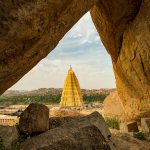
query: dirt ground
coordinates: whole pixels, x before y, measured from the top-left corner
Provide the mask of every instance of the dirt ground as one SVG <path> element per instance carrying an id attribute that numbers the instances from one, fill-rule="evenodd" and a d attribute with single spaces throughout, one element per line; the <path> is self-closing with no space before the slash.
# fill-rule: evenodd
<path id="1" fill-rule="evenodd" d="M 117 150 L 150 150 L 150 141 L 146 140 L 139 140 L 135 138 L 128 134 L 124 134 L 119 132 L 118 130 L 114 129 L 110 129 L 113 138 L 117 148 Z"/>

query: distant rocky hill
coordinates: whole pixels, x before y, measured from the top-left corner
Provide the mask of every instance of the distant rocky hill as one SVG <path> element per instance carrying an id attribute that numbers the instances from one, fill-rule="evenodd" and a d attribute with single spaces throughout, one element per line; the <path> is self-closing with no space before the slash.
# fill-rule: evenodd
<path id="1" fill-rule="evenodd" d="M 42 88 L 38 89 L 29 91 L 25 91 L 13 90 L 9 90 L 4 93 L 3 96 L 24 96 L 22 95 L 28 96 L 43 95 L 49 95 L 49 94 L 53 95 L 57 95 L 62 93 L 62 88 Z M 109 94 L 111 92 L 117 90 L 115 89 L 83 89 L 81 90 L 83 95 L 88 95 L 103 94 Z"/>

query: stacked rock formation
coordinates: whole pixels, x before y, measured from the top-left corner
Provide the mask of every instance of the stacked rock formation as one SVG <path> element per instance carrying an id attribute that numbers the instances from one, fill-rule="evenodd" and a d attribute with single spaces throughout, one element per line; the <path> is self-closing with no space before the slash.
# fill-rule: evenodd
<path id="1" fill-rule="evenodd" d="M 80 88 L 78 80 L 74 72 L 70 66 L 69 72 L 68 70 L 68 74 L 66 78 L 62 94 L 60 105 L 63 106 L 82 106 L 83 104 L 83 99 L 82 97 Z"/>
<path id="2" fill-rule="evenodd" d="M 59 124 L 60 125 L 37 136 L 32 137 L 28 139 L 21 143 L 21 146 L 22 150 L 73 150 L 88 150 L 92 149 L 103 150 L 116 150 L 116 147 L 113 141 L 114 141 L 108 128 L 103 118 L 98 112 L 95 112 L 91 114 L 77 119 L 72 119 L 72 121 L 70 121 Z"/>

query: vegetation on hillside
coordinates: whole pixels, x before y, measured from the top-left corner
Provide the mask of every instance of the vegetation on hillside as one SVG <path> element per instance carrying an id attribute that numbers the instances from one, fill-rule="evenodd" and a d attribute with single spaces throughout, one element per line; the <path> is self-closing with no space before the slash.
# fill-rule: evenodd
<path id="1" fill-rule="evenodd" d="M 98 101 L 103 102 L 105 98 L 106 98 L 108 94 L 93 94 L 89 95 L 83 95 L 83 100 L 86 102 L 91 102 Z"/>
<path id="2" fill-rule="evenodd" d="M 6 106 L 20 104 L 20 105 L 24 105 L 32 103 L 36 103 L 51 104 L 57 104 L 59 103 L 61 98 L 61 94 L 52 95 L 48 94 L 50 95 L 44 95 L 40 96 L 42 95 L 37 96 L 39 95 L 33 96 L 27 96 L 23 95 L 19 96 L 0 96 L 0 106 Z M 102 102 L 105 98 L 108 95 L 106 94 L 93 94 L 89 95 L 83 95 L 83 98 L 84 102 L 91 102 L 98 101 Z"/>
<path id="3" fill-rule="evenodd" d="M 58 103 L 60 99 L 61 95 L 46 95 L 42 96 L 8 96 L 10 97 L 6 96 L 1 96 L 0 99 L 0 106 L 6 106 L 20 104 L 25 104 L 36 103 L 40 103 L 49 104 Z"/>
<path id="4" fill-rule="evenodd" d="M 5 150 L 4 142 L 1 136 L 0 137 L 0 150 Z"/>

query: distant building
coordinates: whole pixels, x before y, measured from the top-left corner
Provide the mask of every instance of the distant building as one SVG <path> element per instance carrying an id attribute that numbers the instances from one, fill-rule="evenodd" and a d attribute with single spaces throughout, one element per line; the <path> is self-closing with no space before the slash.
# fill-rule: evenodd
<path id="1" fill-rule="evenodd" d="M 63 90 L 61 98 L 60 106 L 82 106 L 83 104 L 83 99 L 82 97 L 80 88 L 78 80 L 74 72 L 70 66 L 70 69 L 68 70 L 68 74 L 65 81 Z"/>
<path id="2" fill-rule="evenodd" d="M 16 116 L 2 115 L 0 115 L 0 125 L 8 126 L 6 125 L 11 126 L 12 126 L 16 124 L 17 123 L 18 123 L 19 118 Z"/>

